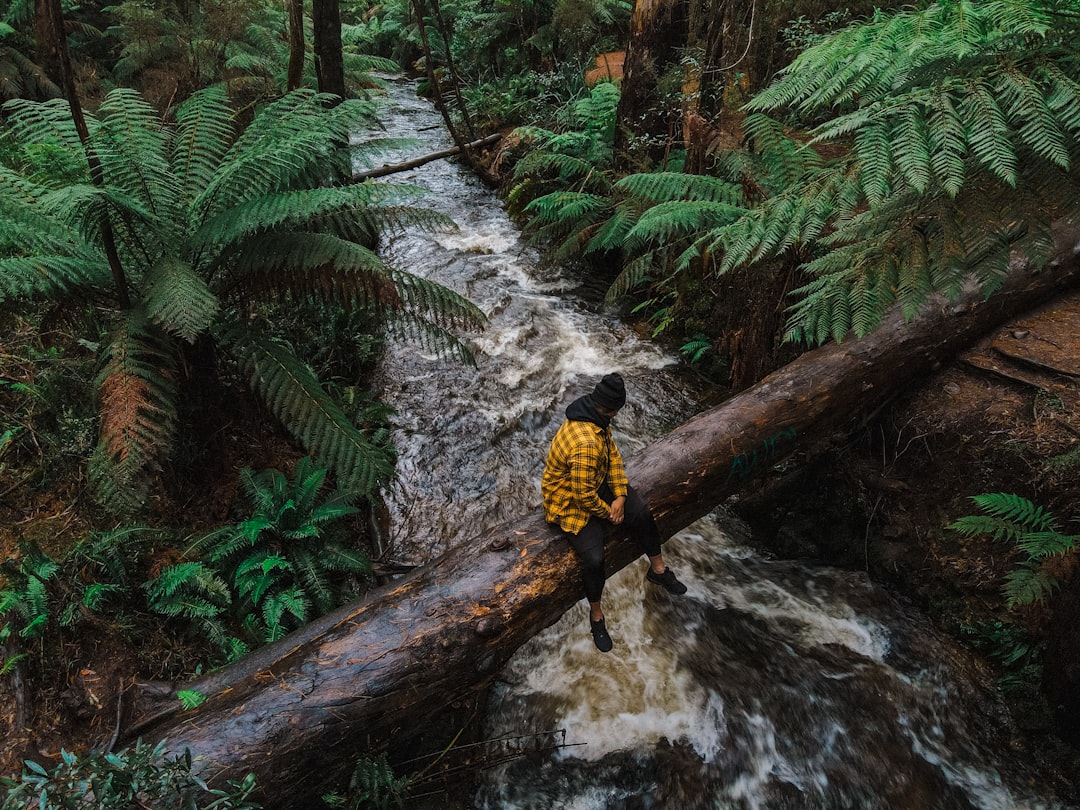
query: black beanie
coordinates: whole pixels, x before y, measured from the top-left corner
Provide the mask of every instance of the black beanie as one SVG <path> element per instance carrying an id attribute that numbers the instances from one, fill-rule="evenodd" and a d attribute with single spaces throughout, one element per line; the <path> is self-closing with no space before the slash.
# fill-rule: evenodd
<path id="1" fill-rule="evenodd" d="M 626 392 L 622 377 L 617 373 L 611 373 L 604 376 L 592 393 L 592 400 L 598 406 L 611 410 L 618 411 L 626 402 Z"/>

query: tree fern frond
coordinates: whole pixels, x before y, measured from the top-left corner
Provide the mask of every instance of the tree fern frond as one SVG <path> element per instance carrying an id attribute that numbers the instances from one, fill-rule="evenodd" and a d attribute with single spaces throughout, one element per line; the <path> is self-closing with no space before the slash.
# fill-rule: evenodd
<path id="1" fill-rule="evenodd" d="M 3 109 L 6 115 L 6 123 L 18 141 L 27 144 L 50 144 L 58 146 L 66 153 L 79 156 L 85 164 L 85 156 L 80 138 L 72 120 L 69 106 L 67 100 L 58 98 L 43 102 L 33 102 L 23 99 L 14 99 L 5 103 Z M 87 124 L 92 128 L 97 126 L 92 116 L 87 116 Z"/>
<path id="2" fill-rule="evenodd" d="M 527 205 L 525 210 L 541 223 L 555 222 L 560 223 L 576 223 L 583 219 L 590 219 L 599 212 L 605 210 L 610 204 L 608 198 L 590 193 L 569 191 L 558 191 L 534 199 Z"/>
<path id="3" fill-rule="evenodd" d="M 584 253 L 615 250 L 621 249 L 625 243 L 627 235 L 639 219 L 640 213 L 635 206 L 620 203 L 607 219 L 603 221 L 591 236 L 584 248 Z"/>
<path id="4" fill-rule="evenodd" d="M 967 149 L 966 136 L 966 122 L 962 120 L 951 99 L 947 97 L 938 97 L 928 119 L 928 136 L 931 152 L 931 161 L 938 183 L 949 195 L 954 197 L 959 193 L 964 181 Z"/>
<path id="5" fill-rule="evenodd" d="M 224 88 L 214 86 L 195 93 L 178 107 L 176 113 L 176 129 L 170 160 L 174 174 L 180 184 L 177 195 L 183 204 L 190 207 L 200 192 L 211 184 L 235 138 L 234 114 L 228 103 Z"/>
<path id="6" fill-rule="evenodd" d="M 191 343 L 209 328 L 220 308 L 218 300 L 202 278 L 194 272 L 190 265 L 170 256 L 165 256 L 152 266 L 142 280 L 144 295 L 143 303 L 148 318 L 165 331 L 178 336 Z"/>
<path id="7" fill-rule="evenodd" d="M 1017 156 L 1011 138 L 1012 132 L 992 90 L 981 82 L 964 100 L 963 112 L 966 119 L 975 122 L 971 129 L 970 144 L 973 155 L 994 175 L 1011 187 L 1015 187 L 1017 182 Z"/>
<path id="8" fill-rule="evenodd" d="M 599 193 L 607 193 L 610 189 L 610 182 L 604 173 L 600 172 L 592 161 L 576 155 L 539 149 L 530 153 L 515 166 L 515 179 L 534 175 L 553 178 L 557 178 L 564 184 L 580 183 L 583 190 L 589 190 Z"/>
<path id="9" fill-rule="evenodd" d="M 369 239 L 373 236 L 413 229 L 434 233 L 449 233 L 458 231 L 458 225 L 449 217 L 435 210 L 413 205 L 394 205 L 378 204 L 355 211 L 347 210 L 323 214 L 320 218 L 312 220 L 312 225 L 346 238 L 356 239 L 361 236 Z"/>
<path id="10" fill-rule="evenodd" d="M 487 318 L 480 309 L 467 298 L 444 286 L 425 278 L 392 268 L 390 274 L 392 279 L 404 305 L 401 310 L 447 329 L 453 328 L 468 329 L 482 328 L 487 322 Z"/>
<path id="11" fill-rule="evenodd" d="M 1068 75 L 1059 65 L 1049 63 L 1042 66 L 1046 72 L 1049 92 L 1046 96 L 1046 104 L 1062 127 L 1067 132 L 1075 139 L 1080 135 L 1080 81 L 1077 77 Z"/>
<path id="12" fill-rule="evenodd" d="M 97 381 L 100 406 L 99 442 L 91 468 L 91 480 L 103 503 L 119 510 L 136 510 L 143 505 L 151 474 L 159 469 L 161 459 L 171 446 L 176 420 L 175 370 L 169 344 L 148 321 L 141 309 L 130 310 L 112 335 L 104 351 L 105 363 Z"/>
<path id="13" fill-rule="evenodd" d="M 627 235 L 625 242 L 626 249 L 632 251 L 645 244 L 657 244 L 662 245 L 731 223 L 744 214 L 746 209 L 724 203 L 700 201 L 687 202 L 665 202 L 653 206 L 643 213 Z"/>
<path id="14" fill-rule="evenodd" d="M 333 303 L 344 306 L 395 305 L 401 299 L 390 277 L 390 269 L 375 252 L 358 244 L 327 234 L 300 232 L 267 234 L 254 237 L 243 245 L 236 258 L 214 285 L 224 295 L 233 296 L 238 293 L 270 298 L 278 296 L 284 291 L 300 297 Z"/>
<path id="15" fill-rule="evenodd" d="M 357 184 L 352 186 L 308 189 L 285 192 L 277 192 L 249 198 L 205 220 L 187 241 L 186 249 L 194 254 L 210 249 L 222 249 L 251 234 L 279 229 L 286 229 L 305 226 L 314 219 L 343 212 L 358 213 L 386 198 L 389 194 L 379 189 L 378 184 Z"/>
<path id="16" fill-rule="evenodd" d="M 452 359 L 466 365 L 475 366 L 476 362 L 473 352 L 463 340 L 448 329 L 421 317 L 404 311 L 384 313 L 385 326 L 389 335 L 418 345 L 426 354 L 435 357 Z"/>
<path id="17" fill-rule="evenodd" d="M 36 254 L 31 258 L 16 258 L 0 259 L 0 301 L 21 297 L 32 298 L 54 298 L 60 295 L 69 295 L 81 289 L 106 289 L 111 282 L 109 269 L 103 257 L 91 257 Z"/>
<path id="18" fill-rule="evenodd" d="M 298 178 L 305 177 L 316 163 L 348 142 L 348 127 L 340 111 L 327 109 L 324 105 L 329 98 L 301 88 L 260 110 L 254 120 L 232 144 L 210 183 L 196 198 L 192 206 L 204 220 L 246 201 L 289 188 Z M 354 105 L 344 104 L 347 110 L 354 110 Z"/>
<path id="19" fill-rule="evenodd" d="M 892 139 L 893 143 L 891 151 L 897 170 L 912 189 L 921 194 L 930 189 L 932 178 L 931 149 L 926 120 L 921 107 L 908 105 L 896 118 Z M 880 202 L 884 195 L 880 196 L 872 204 Z"/>
<path id="20" fill-rule="evenodd" d="M 301 444 L 312 452 L 320 463 L 334 470 L 342 487 L 354 490 L 369 498 L 388 479 L 392 470 L 386 451 L 372 444 L 321 387 L 312 372 L 298 360 L 288 347 L 246 330 L 229 334 L 230 348 L 253 389 L 272 412 Z"/>
<path id="21" fill-rule="evenodd" d="M 1005 111 L 1009 118 L 1019 124 L 1018 131 L 1021 140 L 1036 154 L 1055 165 L 1067 170 L 1070 164 L 1070 158 L 1063 133 L 1051 112 L 1041 91 L 1029 77 L 1016 70 L 1005 70 L 1002 75 L 1003 81 L 1000 86 L 1000 92 Z"/>
<path id="22" fill-rule="evenodd" d="M 605 304 L 614 305 L 620 298 L 631 290 L 648 280 L 653 267 L 653 253 L 645 253 L 624 264 L 622 270 L 609 287 L 605 295 Z"/>
<path id="23" fill-rule="evenodd" d="M 722 203 L 731 206 L 739 206 L 743 204 L 742 187 L 719 178 L 675 172 L 655 172 L 629 175 L 619 180 L 615 185 L 616 190 L 630 195 L 647 204 L 680 201 L 692 201 Z"/>
<path id="24" fill-rule="evenodd" d="M 108 93 L 97 110 L 98 124 L 94 139 L 94 147 L 103 169 L 105 182 L 123 190 L 163 218 L 174 217 L 177 213 L 175 203 L 176 183 L 167 161 L 167 137 L 156 110 L 132 89 L 116 88 Z"/>

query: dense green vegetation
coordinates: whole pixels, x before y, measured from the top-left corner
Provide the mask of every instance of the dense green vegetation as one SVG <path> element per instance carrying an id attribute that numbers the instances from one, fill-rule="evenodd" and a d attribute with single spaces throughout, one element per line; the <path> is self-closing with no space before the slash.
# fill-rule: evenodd
<path id="1" fill-rule="evenodd" d="M 912 315 L 934 292 L 955 298 L 971 282 L 992 295 L 1019 251 L 1039 265 L 1053 252 L 1053 224 L 1076 214 L 1080 136 L 1080 8 L 1066 0 L 939 0 L 897 10 L 767 1 L 757 22 L 726 3 L 693 3 L 672 18 L 632 20 L 624 0 L 404 0 L 341 2 L 341 50 L 327 50 L 308 3 L 299 19 L 263 0 L 63 5 L 64 48 L 46 11 L 62 5 L 11 0 L 0 4 L 0 238 L 0 493 L 30 504 L 33 490 L 51 493 L 79 518 L 61 537 L 6 535 L 0 638 L 3 675 L 26 673 L 42 682 L 74 630 L 103 627 L 153 654 L 167 648 L 170 678 L 234 659 L 358 595 L 370 581 L 370 560 L 351 538 L 394 471 L 384 404 L 371 397 L 366 377 L 388 330 L 467 363 L 462 331 L 483 326 L 483 314 L 463 297 L 383 262 L 375 248 L 395 227 L 451 225 L 424 208 L 422 191 L 402 184 L 353 182 L 354 167 L 378 159 L 380 141 L 348 146 L 357 126 L 377 126 L 378 71 L 415 70 L 460 142 L 501 129 L 507 145 L 483 169 L 500 180 L 512 213 L 553 261 L 576 260 L 610 283 L 609 304 L 630 307 L 721 384 L 741 388 L 805 345 L 867 334 L 893 305 Z M 1073 552 L 1075 540 L 1025 497 L 998 494 L 976 501 L 989 514 L 956 521 L 958 532 L 1013 541 L 1023 555 L 1004 592 L 1011 610 L 1048 598 L 1056 585 L 1041 563 Z M 50 780 L 109 779 L 119 792 L 132 766 L 142 782 L 186 784 L 190 762 L 159 763 L 151 750 L 95 758 L 66 757 L 55 775 L 32 765 L 4 806 L 22 806 Z M 248 435 L 279 437 L 288 448 L 271 461 L 241 456 L 222 470 L 222 411 L 236 412 Z M 407 787 L 382 762 L 363 761 L 343 806 L 387 805 Z M 636 69 L 620 83 L 584 81 L 598 54 L 623 52 Z M 193 520 L 184 505 L 209 500 L 225 485 L 244 492 L 209 520 Z M 325 67 L 339 59 L 349 99 L 324 92 Z M 250 785 L 208 807 L 241 807 Z"/>

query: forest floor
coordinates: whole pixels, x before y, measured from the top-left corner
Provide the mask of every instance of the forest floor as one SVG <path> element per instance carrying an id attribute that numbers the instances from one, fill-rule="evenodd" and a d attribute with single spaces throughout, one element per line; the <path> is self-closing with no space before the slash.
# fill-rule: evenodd
<path id="1" fill-rule="evenodd" d="M 1071 774 L 1080 774 L 1080 752 L 1057 739 L 1034 673 L 1024 657 L 1006 664 L 1005 659 L 1025 645 L 1036 645 L 1045 635 L 1052 614 L 1045 603 L 1019 611 L 1007 609 L 1000 589 L 1005 577 L 1017 565 L 1016 549 L 944 529 L 960 516 L 977 512 L 969 496 L 987 492 L 1015 492 L 1051 509 L 1065 527 L 1080 503 L 1080 299 L 1077 293 L 1060 298 L 1044 309 L 1014 319 L 904 395 L 822 456 L 807 460 L 790 480 L 779 482 L 759 498 L 735 499 L 735 510 L 749 521 L 754 535 L 781 555 L 810 557 L 865 571 L 888 589 L 920 605 L 943 631 L 969 642 L 997 668 L 1026 750 L 1037 750 L 1062 777 L 1059 789 L 1069 794 Z M 180 669 L 189 650 L 181 640 L 149 635 L 89 620 L 44 650 L 45 670 L 9 679 L 0 696 L 0 775 L 17 774 L 25 757 L 49 765 L 57 760 L 61 748 L 79 751 L 108 746 L 115 736 L 126 690 L 137 679 L 158 679 Z M 36 492 L 30 483 L 0 503 L 0 560 L 17 554 L 19 538 L 34 538 L 50 550 L 91 527 L 76 507 L 79 481 L 71 478 L 66 485 Z M 1066 583 L 1077 567 L 1076 554 L 1055 561 L 1057 577 Z M 192 507 L 210 517 L 206 503 Z"/>

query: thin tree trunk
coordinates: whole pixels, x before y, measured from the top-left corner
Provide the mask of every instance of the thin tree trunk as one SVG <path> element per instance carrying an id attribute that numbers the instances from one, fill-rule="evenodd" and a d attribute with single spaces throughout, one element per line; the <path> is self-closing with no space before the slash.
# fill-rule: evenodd
<path id="1" fill-rule="evenodd" d="M 189 748 L 212 785 L 256 772 L 266 808 L 315 807 L 319 795 L 348 776 L 354 755 L 366 751 L 493 681 L 513 652 L 583 598 L 569 545 L 536 511 L 484 533 L 402 578 L 221 670 L 184 686 L 148 685 L 124 738 L 164 739 L 173 753 Z M 954 305 L 936 299 L 908 324 L 895 313 L 871 336 L 815 349 L 719 406 L 701 414 L 626 460 L 629 478 L 650 503 L 665 537 L 683 528 L 797 451 L 806 451 L 844 431 L 926 376 L 990 329 L 1080 280 L 1080 263 L 1073 248 L 1080 237 L 1079 228 L 1062 238 L 1058 267 L 1037 274 L 1018 266 L 998 294 L 988 301 L 975 291 Z M 637 547 L 613 534 L 606 547 L 610 572 L 623 568 L 640 556 Z M 176 688 L 195 689 L 209 698 L 197 710 L 180 711 Z"/>
<path id="2" fill-rule="evenodd" d="M 85 118 L 75 85 L 63 19 L 61 0 L 47 0 L 52 33 L 57 49 L 61 81 L 66 93 L 73 121 L 84 150 L 94 185 L 100 187 L 105 185 L 104 172 L 98 156 L 91 142 Z M 101 221 L 102 240 L 112 275 L 118 303 L 123 310 L 131 307 L 126 276 L 117 251 L 114 231 L 108 215 L 104 214 Z"/>
<path id="3" fill-rule="evenodd" d="M 451 35 L 444 18 L 439 0 L 431 0 L 433 15 L 441 37 L 443 41 L 447 67 L 454 95 L 469 137 L 475 139 L 476 133 L 465 101 L 460 89 L 461 83 L 454 62 L 451 51 Z"/>
<path id="4" fill-rule="evenodd" d="M 470 151 L 468 141 L 458 129 L 445 102 L 444 92 L 428 37 L 426 24 L 427 12 L 424 0 L 412 0 L 412 6 L 421 40 L 421 45 L 424 56 L 426 74 L 434 93 L 436 106 L 442 116 L 448 132 L 452 139 L 459 148 L 461 156 L 478 177 L 489 186 L 494 187 L 498 185 L 497 179 L 478 162 Z M 468 130 L 472 133 L 472 127 L 459 92 L 455 88 Z M 457 85 L 456 78 L 452 74 L 451 79 Z"/>
<path id="5" fill-rule="evenodd" d="M 287 90 L 291 92 L 299 88 L 302 83 L 305 58 L 304 11 L 303 0 L 289 0 L 289 29 L 290 55 L 287 70 Z"/>
<path id="6" fill-rule="evenodd" d="M 340 9 L 338 0 L 312 0 L 312 16 L 314 35 L 313 43 L 316 72 L 319 92 L 334 94 L 342 98 L 346 97 L 341 31 Z"/>

